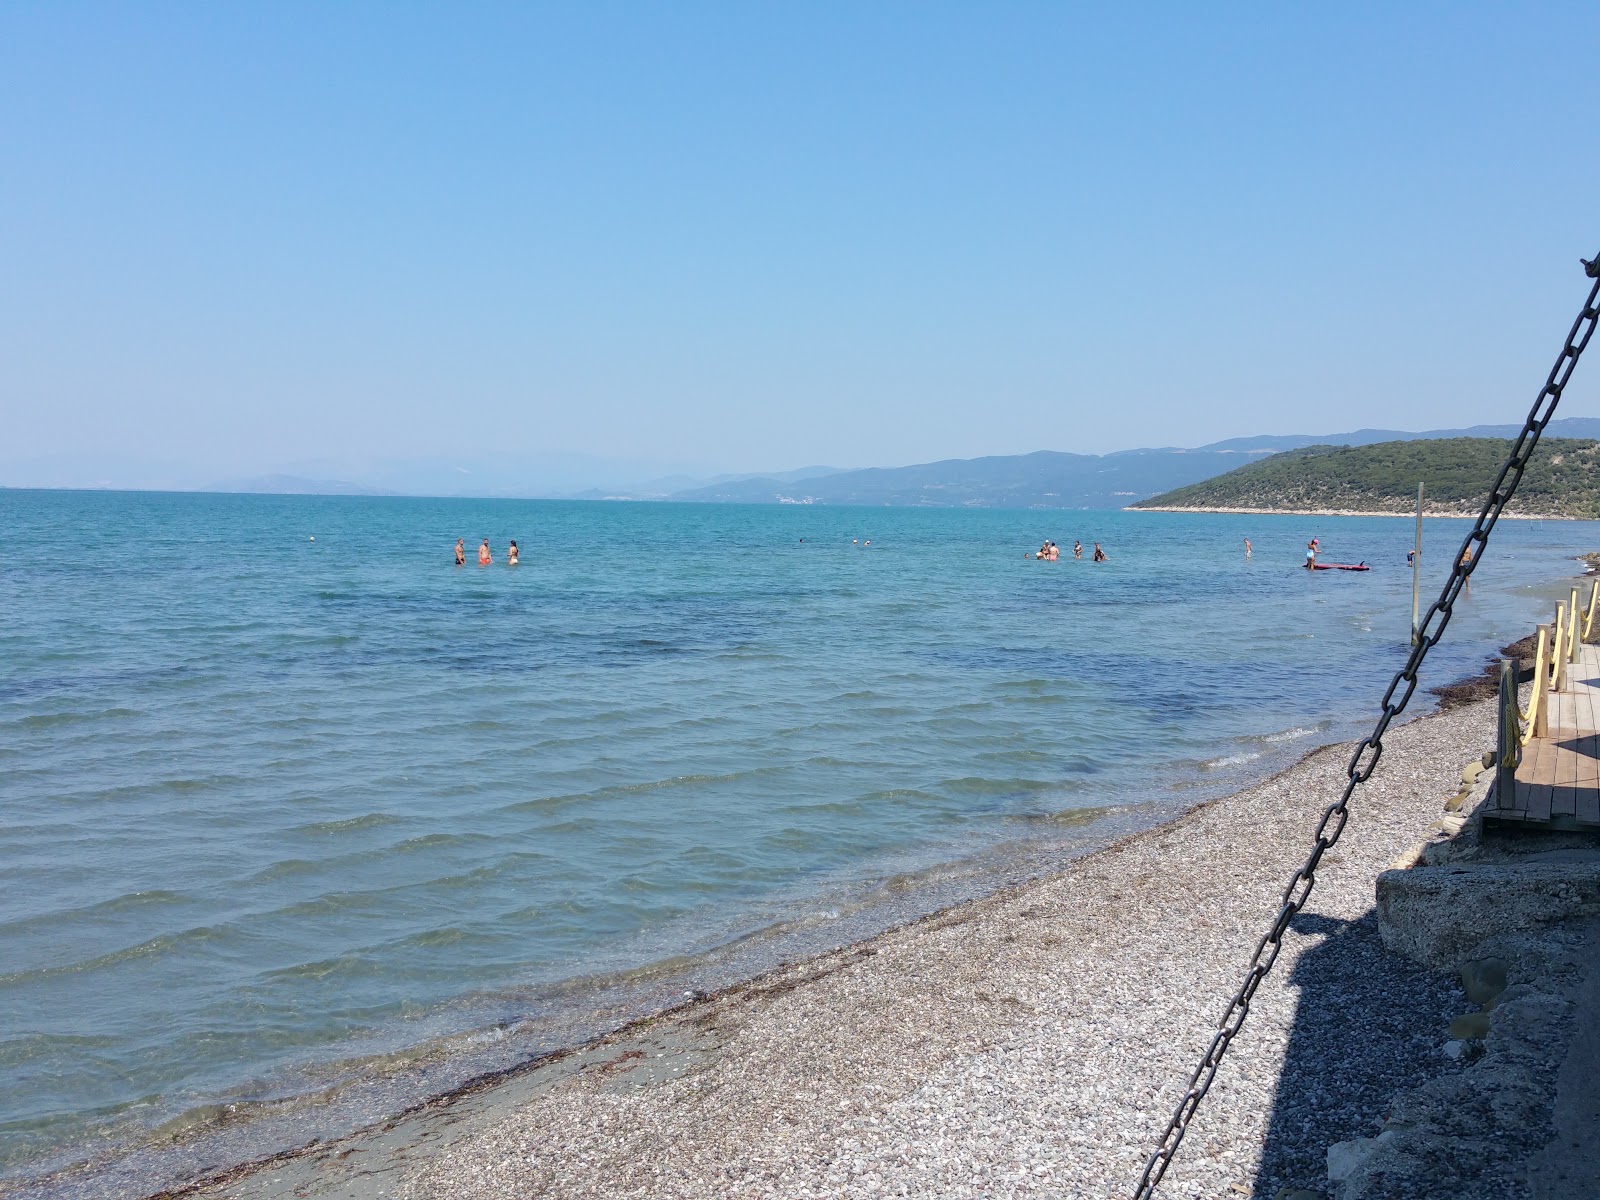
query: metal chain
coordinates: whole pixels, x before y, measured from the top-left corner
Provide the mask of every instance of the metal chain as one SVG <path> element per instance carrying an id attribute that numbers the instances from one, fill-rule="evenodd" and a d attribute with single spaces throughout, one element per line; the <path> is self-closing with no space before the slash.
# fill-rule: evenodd
<path id="1" fill-rule="evenodd" d="M 1456 601 L 1478 562 L 1492 530 L 1521 481 L 1540 436 L 1554 412 L 1578 359 L 1595 331 L 1600 293 L 1600 256 L 1593 262 L 1582 260 L 1587 275 L 1596 280 L 1556 362 L 1498 476 L 1471 532 L 1466 536 L 1439 597 L 1430 608 L 1403 669 L 1394 678 L 1383 696 L 1382 711 L 1371 734 L 1360 743 L 1347 768 L 1348 781 L 1339 800 L 1325 810 L 1315 832 L 1315 843 L 1307 859 L 1285 887 L 1277 916 L 1253 953 L 1243 982 L 1231 1001 L 1158 1146 L 1147 1161 L 1134 1200 L 1149 1200 L 1170 1164 L 1201 1101 L 1212 1084 L 1225 1052 L 1247 1017 L 1252 999 L 1279 954 L 1283 935 L 1310 895 L 1322 856 L 1337 842 L 1348 820 L 1348 805 L 1356 787 L 1370 777 L 1383 752 L 1382 738 L 1393 719 L 1404 710 L 1416 688 L 1418 671 L 1430 649 L 1441 639 Z"/>

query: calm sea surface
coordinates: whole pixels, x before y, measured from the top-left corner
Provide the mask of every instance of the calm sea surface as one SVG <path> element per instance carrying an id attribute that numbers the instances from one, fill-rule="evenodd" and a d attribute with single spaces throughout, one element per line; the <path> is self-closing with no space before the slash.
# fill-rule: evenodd
<path id="1" fill-rule="evenodd" d="M 734 946 L 788 953 L 986 886 L 1250 780 L 1365 723 L 1407 648 L 1411 523 L 1405 520 L 0 491 L 0 1159 L 13 1179 L 215 1115 L 214 1105 L 293 1097 L 451 1046 L 457 1055 L 635 984 L 670 990 Z M 1424 684 L 1448 683 L 1533 626 L 1579 551 L 1600 548 L 1600 527 L 1504 521 Z M 1102 540 L 1112 561 L 1039 563 L 1022 558 L 1044 538 Z M 1427 579 L 1435 592 L 1466 522 L 1429 521 Z M 1368 575 L 1297 570 L 1311 533 L 1330 559 L 1369 561 Z M 453 541 L 490 537 L 498 563 L 453 567 Z M 502 565 L 508 538 L 522 544 L 522 566 Z"/>

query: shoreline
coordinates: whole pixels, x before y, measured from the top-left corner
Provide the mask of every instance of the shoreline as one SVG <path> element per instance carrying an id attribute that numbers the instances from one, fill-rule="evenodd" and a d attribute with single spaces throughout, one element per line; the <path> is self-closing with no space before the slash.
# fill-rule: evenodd
<path id="1" fill-rule="evenodd" d="M 1157 506 L 1126 506 L 1121 511 L 1135 513 L 1177 513 L 1255 515 L 1284 515 L 1330 517 L 1399 517 L 1416 519 L 1416 510 L 1370 510 L 1315 508 L 1305 509 L 1248 507 Z M 1546 513 L 1507 513 L 1501 515 L 1500 520 L 1567 521 L 1589 521 L 1595 518 Z M 1427 519 L 1444 518 L 1474 520 L 1482 509 L 1475 505 L 1471 510 L 1444 511 L 1425 508 L 1422 515 Z"/>
<path id="2" fill-rule="evenodd" d="M 568 1059 L 580 1073 L 592 1066 L 585 1056 L 638 1028 L 691 1009 L 704 998 L 713 999 L 782 975 L 790 966 L 786 962 L 775 968 L 764 968 L 724 987 L 706 989 L 690 1001 L 658 1005 L 645 1015 L 619 1014 L 619 1007 L 594 1010 L 605 1019 L 606 1030 L 575 1039 L 557 1049 L 522 1054 L 516 1062 L 466 1077 L 464 1081 L 428 1093 L 428 1098 L 399 1108 L 399 1117 L 380 1115 L 378 1129 L 483 1093 L 514 1085 L 524 1076 L 541 1076 L 549 1068 L 559 1075 Z M 1329 747 L 1305 750 L 1300 757 L 1268 775 L 1221 796 L 1211 795 L 1176 809 L 1154 802 L 1117 806 L 1124 813 L 1154 808 L 1165 809 L 1154 824 L 1134 832 L 1089 839 L 1079 851 L 1077 861 L 1017 885 L 997 876 L 976 899 L 958 901 L 843 944 L 841 950 L 803 951 L 794 961 L 804 964 L 818 962 L 831 955 L 848 953 L 888 937 L 1029 887 L 1070 874 L 1081 863 L 1122 845 L 1182 827 L 1194 814 L 1215 805 L 1237 801 L 1242 796 L 1283 779 Z M 264 1164 L 294 1162 L 319 1153 L 319 1145 L 349 1145 L 374 1136 L 371 1127 L 351 1134 L 319 1128 L 308 1131 L 298 1148 L 260 1157 L 243 1153 L 231 1158 L 225 1152 L 205 1159 L 210 1168 L 199 1172 L 203 1182 L 180 1185 L 173 1190 L 150 1193 L 144 1188 L 116 1189 L 117 1193 L 158 1196 L 205 1195 L 205 1178 L 249 1178 L 260 1174 Z M 107 1192 L 93 1182 L 109 1164 L 106 1158 L 66 1169 L 54 1175 L 0 1182 L 0 1195 L 22 1194 L 61 1195 L 101 1195 Z M 1474 699 L 1472 687 L 1457 696 L 1447 695 L 1448 689 L 1481 684 L 1473 675 L 1448 686 L 1428 689 L 1439 696 L 1441 712 L 1410 716 L 1405 726 L 1441 717 L 1451 704 Z M 235 1128 L 246 1123 L 224 1111 L 217 1123 Z M 362 1080 L 381 1091 L 386 1080 Z M 1198 778 L 1193 786 L 1204 789 Z"/>
<path id="3" fill-rule="evenodd" d="M 1091 852 L 1060 870 L 947 908 L 840 949 L 798 960 L 719 991 L 699 995 L 577 1047 L 478 1079 L 368 1130 L 225 1170 L 157 1197 L 393 1196 L 433 1196 L 794 1194 L 858 1182 L 858 1173 L 827 1175 L 846 1143 L 881 1133 L 889 1108 L 911 1106 L 929 1088 L 962 1090 L 987 1077 L 970 1060 L 1007 1052 L 1046 1013 L 1066 1022 L 1047 1056 L 1059 1072 L 1078 1046 L 1091 1060 L 1122 1044 L 1135 1059 L 1129 1080 L 1091 1073 L 1092 1085 L 1138 1102 L 1115 1117 L 1122 1144 L 1103 1132 L 1067 1143 L 1098 1153 L 1094 1196 L 1129 1188 L 1272 909 L 1282 879 L 1303 856 L 1330 777 L 1339 780 L 1347 743 L 1317 748 L 1270 778 Z M 1359 791 L 1351 829 L 1325 865 L 1310 908 L 1348 924 L 1372 905 L 1371 872 L 1423 836 L 1465 764 L 1492 740 L 1493 705 L 1478 703 L 1416 717 L 1390 732 L 1392 748 L 1424 746 L 1425 763 L 1405 762 L 1406 778 L 1372 783 L 1401 802 L 1375 822 L 1384 844 L 1350 849 L 1372 817 Z M 1165 874 L 1174 894 L 1196 900 L 1194 854 L 1175 855 L 1180 839 L 1233 879 L 1223 891 L 1234 900 L 1168 921 L 1136 896 Z M 1250 1026 L 1283 1032 L 1298 951 L 1292 934 Z M 1168 1178 L 1205 1177 L 1208 1195 L 1228 1193 L 1216 1170 L 1245 1163 L 1201 1151 L 1193 1132 Z M 1045 1169 L 1004 1184 L 1017 1193 L 1057 1192 L 1079 1168 L 1050 1160 L 1048 1143 L 1030 1151 Z M 1256 1118 L 1266 1113 L 1257 1071 L 1242 1080 L 1220 1077 L 1214 1094 L 1252 1083 Z M 729 1173 L 757 1143 L 768 1161 L 740 1184 Z M 912 1190 L 964 1196 L 960 1178 L 947 1173 Z M 1038 936 L 1045 911 L 1078 930 L 1076 937 Z M 973 1169 L 996 1188 L 1005 1157 Z M 913 1123 L 900 1131 L 913 1139 L 940 1131 Z M 1104 1066 L 1122 1076 L 1131 1067 L 1115 1055 Z M 1195 986 L 1196 960 L 1214 986 Z M 1139 1026 L 1108 1037 L 1105 1024 Z M 1161 999 L 1150 1027 L 1151 987 Z M 904 1171 L 906 1157 L 879 1145 Z M 1344 864 L 1363 858 L 1358 880 Z"/>

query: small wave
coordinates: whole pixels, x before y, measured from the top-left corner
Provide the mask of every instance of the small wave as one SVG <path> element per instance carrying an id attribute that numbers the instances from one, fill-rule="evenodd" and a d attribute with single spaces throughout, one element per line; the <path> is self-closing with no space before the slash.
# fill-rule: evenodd
<path id="1" fill-rule="evenodd" d="M 119 707 L 92 711 L 75 711 L 29 715 L 11 723 L 24 729 L 48 729 L 63 725 L 85 723 L 106 719 L 116 719 L 134 717 L 141 715 L 137 710 Z"/>
<path id="2" fill-rule="evenodd" d="M 324 869 L 326 862 L 303 859 L 286 859 L 265 867 L 243 880 L 244 883 L 260 883 L 309 874 Z"/>
<path id="3" fill-rule="evenodd" d="M 1246 752 L 1228 755 L 1208 760 L 1202 761 L 1200 765 L 1201 769 L 1209 771 L 1224 770 L 1233 767 L 1245 765 L 1262 757 L 1260 752 Z"/>
<path id="4" fill-rule="evenodd" d="M 1259 740 L 1269 744 L 1279 744 L 1298 740 L 1318 733 L 1319 729 L 1314 727 L 1310 728 L 1297 726 L 1280 732 L 1261 736 Z"/>
<path id="5" fill-rule="evenodd" d="M 389 814 L 372 812 L 360 816 L 337 820 L 306 824 L 296 828 L 293 832 L 312 835 L 333 834 L 397 823 L 399 819 Z"/>
<path id="6" fill-rule="evenodd" d="M 1024 823 L 1065 827 L 1075 827 L 1091 824 L 1107 815 L 1118 811 L 1117 806 L 1087 806 L 1044 812 L 1034 812 L 1014 814 L 1010 819 Z"/>
<path id="7" fill-rule="evenodd" d="M 0 928 L 15 932 L 26 929 L 81 919 L 100 920 L 125 912 L 141 910 L 153 905 L 181 904 L 189 900 L 184 894 L 160 889 L 153 889 L 129 893 L 84 906 L 60 909 L 49 913 L 0 923 Z"/>
<path id="8" fill-rule="evenodd" d="M 944 781 L 943 788 L 950 793 L 959 796 L 1011 796 L 1044 793 L 1060 790 L 1065 786 L 1061 779 L 1049 779 L 966 777 Z"/>
<path id="9" fill-rule="evenodd" d="M 232 932 L 232 926 L 224 925 L 198 926 L 174 933 L 168 933 L 85 960 L 0 975 L 0 987 L 10 986 L 101 969 L 155 954 L 160 954 L 182 947 L 207 944 L 229 936 Z"/>

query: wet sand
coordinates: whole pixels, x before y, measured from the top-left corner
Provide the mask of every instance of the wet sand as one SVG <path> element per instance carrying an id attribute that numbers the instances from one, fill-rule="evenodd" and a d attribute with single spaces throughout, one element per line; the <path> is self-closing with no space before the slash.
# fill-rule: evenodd
<path id="1" fill-rule="evenodd" d="M 1318 750 L 1281 775 L 1082 859 L 1065 870 L 685 1004 L 576 1051 L 432 1103 L 381 1127 L 220 1177 L 184 1196 L 249 1197 L 763 1196 L 1129 1196 L 1292 872 L 1306 857 L 1316 819 L 1341 788 L 1349 747 Z M 1378 774 L 1358 792 L 1347 833 L 1326 859 L 1317 884 L 1161 1191 L 1164 1196 L 1274 1196 L 1282 1185 L 1323 1188 L 1326 1145 L 1373 1132 L 1395 1090 L 1455 1068 L 1443 1054 L 1448 1020 L 1466 1007 L 1454 980 L 1415 967 L 1381 948 L 1372 914 L 1375 875 L 1425 835 L 1459 785 L 1461 767 L 1493 742 L 1494 706 L 1478 702 L 1412 722 L 1391 732 Z"/>

